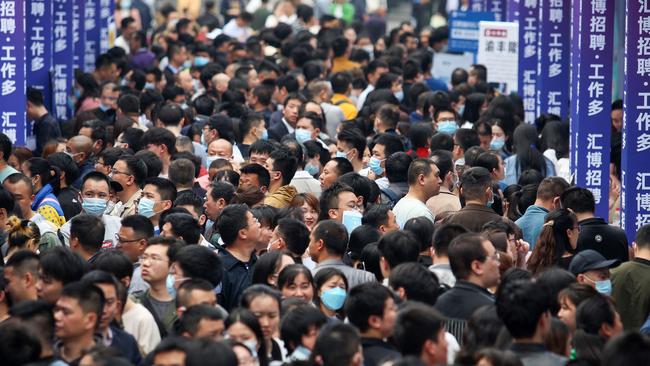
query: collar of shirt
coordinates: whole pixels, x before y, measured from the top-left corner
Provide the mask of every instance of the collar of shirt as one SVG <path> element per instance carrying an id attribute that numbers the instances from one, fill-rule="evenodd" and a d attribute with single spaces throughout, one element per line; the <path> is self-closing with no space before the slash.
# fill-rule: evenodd
<path id="1" fill-rule="evenodd" d="M 252 253 L 250 260 L 246 262 L 241 261 L 235 257 L 227 250 L 220 251 L 222 262 L 223 260 L 224 268 L 225 270 L 229 270 L 233 268 L 238 265 L 244 266 L 248 269 L 256 262 L 257 258 L 255 254 L 256 253 Z"/>
<path id="2" fill-rule="evenodd" d="M 293 133 L 295 132 L 295 128 L 290 125 L 286 120 L 285 118 L 282 118 L 282 123 L 284 124 L 288 131 L 288 133 Z"/>
<path id="3" fill-rule="evenodd" d="M 170 71 L 172 71 L 173 74 L 177 74 L 179 71 L 180 70 L 174 67 L 170 64 L 168 64 L 167 67 L 168 67 Z"/>

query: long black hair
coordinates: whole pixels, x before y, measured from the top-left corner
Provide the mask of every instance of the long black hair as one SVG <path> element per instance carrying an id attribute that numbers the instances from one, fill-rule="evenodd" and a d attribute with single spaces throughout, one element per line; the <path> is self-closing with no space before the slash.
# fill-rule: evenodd
<path id="1" fill-rule="evenodd" d="M 546 161 L 544 155 L 539 151 L 537 131 L 533 125 L 527 124 L 520 124 L 515 130 L 513 136 L 514 151 L 517 156 L 517 171 L 522 172 L 529 169 L 534 169 L 542 173 L 543 176 L 547 176 Z"/>

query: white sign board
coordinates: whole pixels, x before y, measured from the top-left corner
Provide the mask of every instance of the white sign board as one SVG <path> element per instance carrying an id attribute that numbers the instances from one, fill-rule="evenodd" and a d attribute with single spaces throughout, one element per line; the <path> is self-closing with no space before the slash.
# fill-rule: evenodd
<path id="1" fill-rule="evenodd" d="M 432 69 L 431 72 L 432 76 L 443 81 L 448 85 L 450 84 L 453 70 L 460 67 L 468 70 L 474 62 L 474 54 L 467 52 L 462 54 L 442 53 L 436 53 L 433 57 Z"/>
<path id="2" fill-rule="evenodd" d="M 502 92 L 509 93 L 518 90 L 518 25 L 517 23 L 505 22 L 493 22 L 481 21 L 479 24 L 479 42 L 477 58 L 477 63 L 485 65 L 488 71 L 488 83 L 496 83 L 501 86 Z"/>

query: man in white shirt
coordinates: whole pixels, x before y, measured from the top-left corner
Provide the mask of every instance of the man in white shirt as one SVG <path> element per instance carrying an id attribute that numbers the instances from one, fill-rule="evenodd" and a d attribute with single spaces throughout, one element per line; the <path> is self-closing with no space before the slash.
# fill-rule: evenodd
<path id="1" fill-rule="evenodd" d="M 241 12 L 237 17 L 232 19 L 225 25 L 223 29 L 223 33 L 231 37 L 236 39 L 240 42 L 245 42 L 252 34 L 252 30 L 249 25 L 253 19 L 253 15 L 247 12 Z"/>
<path id="2" fill-rule="evenodd" d="M 81 187 L 82 214 L 89 214 L 95 216 L 100 217 L 105 229 L 104 234 L 104 239 L 102 245 L 102 249 L 111 249 L 116 247 L 116 235 L 119 231 L 121 226 L 121 218 L 109 215 L 105 213 L 110 193 L 110 182 L 107 176 L 99 172 L 90 172 L 84 178 Z M 70 245 L 71 219 L 60 228 L 60 232 L 66 246 Z"/>
<path id="3" fill-rule="evenodd" d="M 439 175 L 439 170 L 435 164 L 431 160 L 420 158 L 414 160 L 409 167 L 408 174 L 409 192 L 397 203 L 393 209 L 398 225 L 402 228 L 409 219 L 416 217 L 425 217 L 434 222 L 434 216 L 425 204 L 428 199 L 438 194 L 442 182 Z"/>

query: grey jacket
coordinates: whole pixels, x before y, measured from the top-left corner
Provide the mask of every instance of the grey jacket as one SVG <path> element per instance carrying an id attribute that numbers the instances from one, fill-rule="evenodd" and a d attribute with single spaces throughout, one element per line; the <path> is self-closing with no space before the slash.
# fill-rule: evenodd
<path id="1" fill-rule="evenodd" d="M 347 265 L 341 260 L 327 260 L 320 263 L 312 270 L 312 274 L 315 276 L 318 271 L 324 268 L 335 268 L 340 270 L 345 275 L 348 282 L 348 290 L 360 284 L 368 282 L 376 282 L 377 280 L 373 273 L 353 268 Z"/>

